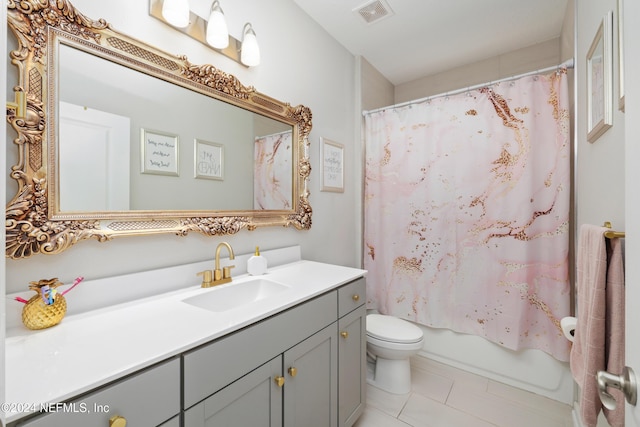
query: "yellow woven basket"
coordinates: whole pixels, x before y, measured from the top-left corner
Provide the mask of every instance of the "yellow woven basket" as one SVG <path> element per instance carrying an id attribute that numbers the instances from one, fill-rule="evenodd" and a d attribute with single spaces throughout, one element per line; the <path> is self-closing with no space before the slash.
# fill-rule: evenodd
<path id="1" fill-rule="evenodd" d="M 37 294 L 30 298 L 23 308 L 22 313 L 22 322 L 28 328 L 34 330 L 44 329 L 56 325 L 61 322 L 66 313 L 67 306 L 66 301 L 62 294 L 56 293 L 53 304 L 45 304 L 40 293 L 40 287 L 47 285 L 51 288 L 55 288 L 61 283 L 54 279 L 49 280 L 41 280 L 38 282 L 31 282 L 30 289 L 34 290 Z"/>

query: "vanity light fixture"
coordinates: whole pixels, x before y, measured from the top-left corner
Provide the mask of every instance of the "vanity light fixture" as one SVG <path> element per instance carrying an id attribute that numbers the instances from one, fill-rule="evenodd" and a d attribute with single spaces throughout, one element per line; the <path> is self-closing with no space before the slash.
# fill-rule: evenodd
<path id="1" fill-rule="evenodd" d="M 241 52 L 241 61 L 244 65 L 248 66 L 255 66 L 259 65 L 260 61 L 260 53 L 255 31 L 253 29 L 251 23 L 246 23 L 243 30 L 243 36 Z"/>
<path id="2" fill-rule="evenodd" d="M 188 0 L 165 0 L 162 7 L 162 16 L 169 24 L 179 28 L 186 28 L 189 24 L 190 13 Z"/>
<path id="3" fill-rule="evenodd" d="M 202 43 L 233 60 L 247 67 L 259 65 L 260 61 L 260 54 L 255 33 L 250 23 L 244 24 L 242 42 L 230 35 L 224 14 L 220 6 L 219 0 L 214 0 L 211 7 L 208 20 L 198 15 L 189 9 L 189 0 L 150 0 L 149 14 L 179 31 Z"/>
<path id="4" fill-rule="evenodd" d="M 212 4 L 209 18 L 206 29 L 206 40 L 208 44 L 217 49 L 223 49 L 229 46 L 229 33 L 225 17 L 218 0 L 215 0 Z"/>

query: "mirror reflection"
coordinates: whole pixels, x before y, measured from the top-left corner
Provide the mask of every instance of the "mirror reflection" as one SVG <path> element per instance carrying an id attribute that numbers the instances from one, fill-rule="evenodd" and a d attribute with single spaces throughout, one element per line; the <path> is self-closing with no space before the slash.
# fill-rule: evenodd
<path id="1" fill-rule="evenodd" d="M 292 142 L 293 126 L 165 81 L 61 43 L 58 50 L 58 119 L 59 212 L 86 212 L 148 210 L 215 210 L 292 209 L 293 191 L 292 183 L 293 157 Z"/>

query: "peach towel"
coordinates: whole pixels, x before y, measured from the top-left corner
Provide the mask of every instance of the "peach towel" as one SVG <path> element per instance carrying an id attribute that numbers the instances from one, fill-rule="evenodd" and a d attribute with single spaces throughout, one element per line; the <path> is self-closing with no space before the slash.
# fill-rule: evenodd
<path id="1" fill-rule="evenodd" d="M 605 356 L 606 370 L 613 374 L 621 374 L 625 366 L 625 292 L 623 242 L 620 238 L 609 240 L 608 263 L 606 291 L 606 303 Z M 603 408 L 605 416 L 611 427 L 625 427 L 625 397 L 621 391 L 609 388 L 609 392 L 615 397 L 617 405 L 613 411 Z"/>
<path id="2" fill-rule="evenodd" d="M 581 389 L 580 398 L 580 414 L 585 427 L 596 427 L 598 415 L 602 407 L 598 394 L 596 375 L 597 371 L 607 370 L 607 352 L 611 353 L 609 359 L 612 365 L 624 367 L 624 274 L 621 266 L 622 258 L 620 241 L 612 241 L 612 260 L 617 266 L 610 267 L 611 287 L 607 288 L 608 253 L 607 242 L 604 233 L 607 228 L 584 224 L 580 229 L 577 257 L 577 278 L 576 282 L 577 300 L 577 322 L 574 341 L 570 355 L 570 366 L 574 379 Z M 622 424 L 610 424 L 614 427 L 624 426 L 624 400 L 608 416 L 620 423 L 620 417 L 618 408 L 622 408 Z M 618 401 L 617 390 L 610 390 Z M 620 374 L 620 371 L 612 370 L 611 373 Z M 607 302 L 612 309 L 607 310 Z"/>

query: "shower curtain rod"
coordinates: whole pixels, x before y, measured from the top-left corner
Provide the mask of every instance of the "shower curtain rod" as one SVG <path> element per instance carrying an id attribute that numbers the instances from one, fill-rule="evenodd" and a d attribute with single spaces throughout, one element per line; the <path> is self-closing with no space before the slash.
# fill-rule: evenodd
<path id="1" fill-rule="evenodd" d="M 532 75 L 544 73 L 564 68 L 570 69 L 574 68 L 574 59 L 572 58 L 556 66 L 549 67 L 501 79 L 459 89 L 419 99 L 371 110 L 361 112 L 363 116 L 373 113 L 386 110 L 410 105 L 428 101 L 436 98 L 453 95 L 489 86 L 498 83 L 514 80 Z"/>

